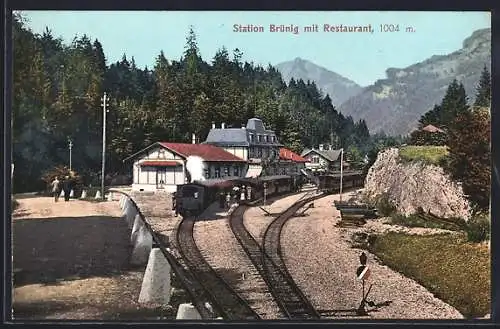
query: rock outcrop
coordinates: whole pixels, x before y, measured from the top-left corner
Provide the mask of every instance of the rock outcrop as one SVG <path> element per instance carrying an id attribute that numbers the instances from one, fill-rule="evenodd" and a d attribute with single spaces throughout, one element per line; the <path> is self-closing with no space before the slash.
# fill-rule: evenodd
<path id="1" fill-rule="evenodd" d="M 407 215 L 416 213 L 419 207 L 436 215 L 445 218 L 459 217 L 468 220 L 470 216 L 470 207 L 459 184 L 455 183 L 446 175 L 441 167 L 417 162 L 404 163 L 400 161 L 398 148 L 391 148 L 380 152 L 375 162 L 368 172 L 365 184 L 364 196 L 372 200 L 385 194 L 389 201 L 400 214 Z"/>

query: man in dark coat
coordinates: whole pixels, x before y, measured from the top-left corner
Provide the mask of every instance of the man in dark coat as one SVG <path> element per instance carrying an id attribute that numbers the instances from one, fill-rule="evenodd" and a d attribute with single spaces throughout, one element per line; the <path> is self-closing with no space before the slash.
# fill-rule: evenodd
<path id="1" fill-rule="evenodd" d="M 71 191 L 72 187 L 72 181 L 70 178 L 70 176 L 66 176 L 63 182 L 63 188 L 65 201 L 69 201 Z"/>

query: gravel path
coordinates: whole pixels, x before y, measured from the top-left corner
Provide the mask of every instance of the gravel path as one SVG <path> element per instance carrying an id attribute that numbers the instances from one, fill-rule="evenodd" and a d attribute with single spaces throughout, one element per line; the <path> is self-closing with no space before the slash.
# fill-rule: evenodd
<path id="1" fill-rule="evenodd" d="M 338 195 L 331 195 L 315 201 L 315 208 L 310 210 L 309 216 L 290 219 L 284 228 L 282 235 L 282 247 L 288 268 L 297 283 L 319 311 L 326 317 L 337 318 L 356 318 L 352 312 L 339 311 L 357 308 L 361 299 L 362 283 L 356 279 L 356 270 L 359 265 L 359 256 L 362 250 L 352 248 L 348 240 L 350 235 L 360 229 L 342 228 L 335 226 L 340 219 L 340 214 L 336 208 L 332 206 L 334 200 L 338 200 Z M 365 251 L 368 257 L 368 264 L 371 269 L 371 275 L 367 284 L 374 284 L 367 300 L 372 300 L 377 304 L 388 302 L 386 306 L 382 306 L 369 312 L 369 316 L 363 318 L 394 319 L 459 319 L 463 317 L 456 309 L 436 298 L 427 290 L 413 280 L 409 279 L 385 266 L 380 264 L 375 260 L 375 256 Z"/>
<path id="2" fill-rule="evenodd" d="M 61 200 L 57 203 L 50 197 L 18 198 L 19 206 L 13 213 L 13 266 L 16 278 L 12 293 L 13 299 L 13 315 L 15 319 L 75 319 L 96 320 L 157 319 L 163 312 L 138 303 L 138 298 L 142 282 L 144 267 L 137 268 L 129 266 L 130 244 L 130 232 L 125 222 L 120 218 L 121 211 L 117 202 L 91 202 L 71 199 L 68 203 Z M 169 313 L 171 319 L 173 310 Z"/>
<path id="3" fill-rule="evenodd" d="M 130 193 L 130 195 L 140 209 L 147 221 L 151 226 L 154 232 L 161 236 L 164 241 L 173 241 L 174 237 L 172 235 L 176 225 L 177 225 L 183 217 L 179 216 L 176 217 L 172 209 L 172 195 L 169 193 L 158 193 L 138 192 L 134 191 Z"/>

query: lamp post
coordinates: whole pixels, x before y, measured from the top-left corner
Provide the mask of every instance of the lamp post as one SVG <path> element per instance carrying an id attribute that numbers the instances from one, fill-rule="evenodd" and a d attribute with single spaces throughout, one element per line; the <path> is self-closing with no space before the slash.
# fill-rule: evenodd
<path id="1" fill-rule="evenodd" d="M 71 172 L 72 168 L 72 148 L 73 144 L 71 139 L 69 139 L 69 145 L 68 143 L 69 149 L 69 169 Z"/>
<path id="2" fill-rule="evenodd" d="M 101 106 L 103 107 L 103 118 L 102 149 L 102 160 L 101 181 L 101 196 L 104 201 L 104 193 L 105 173 L 105 154 L 106 146 L 105 148 L 106 142 L 106 114 L 108 110 L 106 109 L 108 100 L 109 102 L 109 98 L 106 93 L 107 92 L 104 92 L 104 96 L 100 99 L 102 100 Z"/>
<path id="3" fill-rule="evenodd" d="M 341 203 L 342 201 L 342 192 L 343 174 L 343 156 L 344 150 L 345 149 L 341 148 L 341 152 L 340 157 L 341 155 L 340 164 L 340 195 L 339 199 Z"/>

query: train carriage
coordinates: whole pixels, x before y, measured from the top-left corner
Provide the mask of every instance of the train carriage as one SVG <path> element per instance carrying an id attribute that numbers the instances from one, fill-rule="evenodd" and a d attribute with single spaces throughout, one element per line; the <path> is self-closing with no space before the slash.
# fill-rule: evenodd
<path id="1" fill-rule="evenodd" d="M 176 196 L 177 200 L 178 212 L 182 215 L 186 215 L 188 211 L 190 214 L 199 214 L 205 210 L 210 204 L 216 201 L 220 193 L 230 193 L 233 187 L 237 185 L 239 181 L 239 177 L 227 177 L 225 178 L 220 178 L 204 180 L 196 180 L 191 183 L 183 184 L 177 186 L 177 191 Z"/>
<path id="2" fill-rule="evenodd" d="M 318 176 L 318 189 L 323 192 L 330 193 L 338 193 L 340 190 L 340 180 L 341 176 L 340 173 L 331 173 L 333 174 L 321 175 Z M 356 188 L 364 186 L 365 174 L 361 171 L 348 171 L 342 173 L 342 185 L 343 189 Z"/>
<path id="3" fill-rule="evenodd" d="M 200 214 L 221 196 L 221 192 L 225 195 L 228 193 L 234 196 L 239 200 L 242 192 L 245 192 L 244 201 L 252 201 L 260 199 L 264 197 L 264 188 L 266 197 L 297 191 L 301 183 L 299 178 L 293 176 L 283 175 L 277 175 L 275 176 L 267 176 L 255 178 L 229 177 L 196 181 L 186 184 L 177 186 L 176 201 L 177 210 L 181 215 L 196 214 Z"/>

